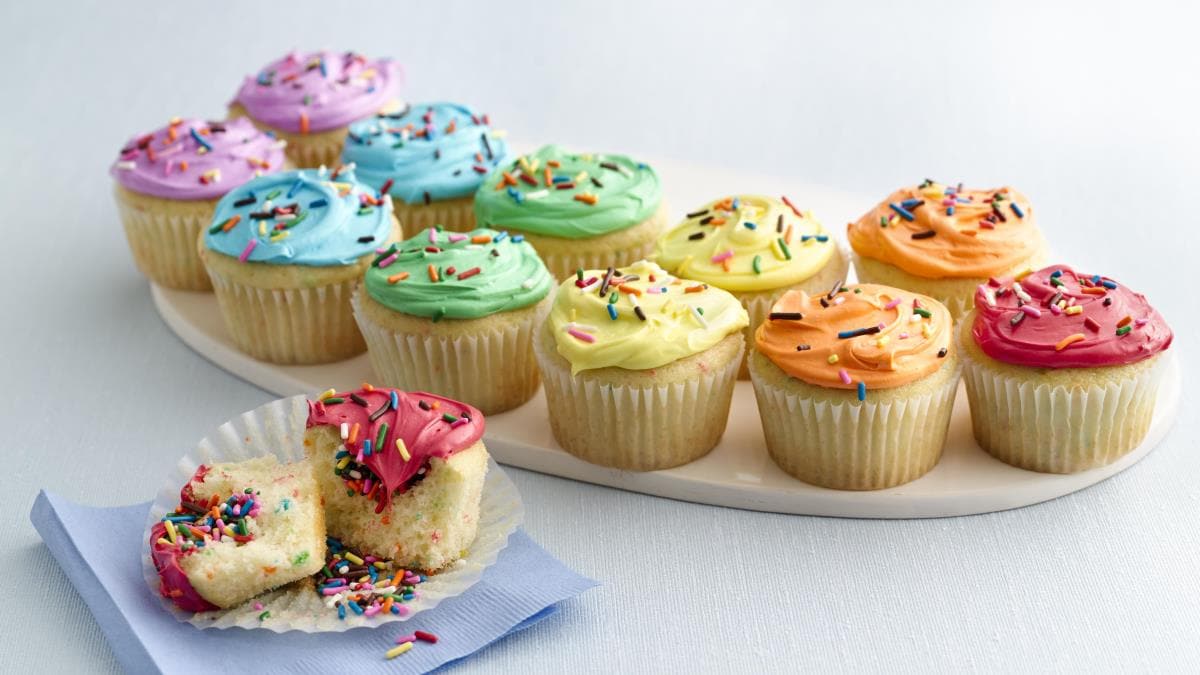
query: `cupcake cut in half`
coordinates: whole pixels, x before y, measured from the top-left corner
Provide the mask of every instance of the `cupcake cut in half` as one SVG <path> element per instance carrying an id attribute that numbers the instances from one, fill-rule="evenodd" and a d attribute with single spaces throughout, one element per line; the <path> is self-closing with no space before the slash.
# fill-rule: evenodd
<path id="1" fill-rule="evenodd" d="M 542 375 L 553 436 L 566 451 L 591 463 L 628 470 L 647 471 L 677 466 L 705 456 L 717 443 L 725 430 L 731 398 L 744 347 L 742 332 L 748 322 L 746 312 L 730 293 L 702 283 L 675 277 L 652 262 L 640 261 L 617 269 L 584 270 L 561 284 L 543 329 L 535 337 L 535 353 Z"/>
<path id="2" fill-rule="evenodd" d="M 459 233 L 428 229 L 383 251 L 366 271 L 365 280 L 354 296 L 355 317 L 366 341 L 372 365 L 385 384 L 411 390 L 434 391 L 471 404 L 490 415 L 520 406 L 536 393 L 539 379 L 532 351 L 533 335 L 550 302 L 549 295 L 555 284 L 534 250 L 521 236 L 485 229 Z"/>
<path id="3" fill-rule="evenodd" d="M 751 355 L 750 369 L 768 451 L 773 460 L 790 475 L 817 486 L 848 490 L 882 489 L 911 481 L 932 470 L 941 456 L 959 379 L 958 360 L 953 350 L 951 316 L 942 304 L 926 296 L 881 285 L 859 284 L 812 296 L 800 290 L 785 293 L 756 333 L 756 352 Z"/>
<path id="4" fill-rule="evenodd" d="M 787 290 L 798 289 L 812 294 L 826 291 L 846 278 L 847 260 L 829 234 L 810 212 L 800 212 L 788 199 L 751 195 L 740 195 L 716 200 L 687 214 L 685 220 L 663 235 L 657 243 L 655 261 L 673 274 L 710 284 L 733 293 L 747 310 L 750 322 L 745 335 L 748 347 L 753 345 L 754 330 L 766 319 L 771 307 Z M 749 376 L 744 360 L 739 376 L 744 379 Z"/>
<path id="5" fill-rule="evenodd" d="M 341 162 L 353 165 L 361 181 L 392 196 L 397 216 L 408 237 L 436 225 L 457 232 L 469 231 L 475 227 L 474 194 L 489 172 L 508 161 L 508 147 L 502 133 L 491 129 L 489 117 L 463 105 L 445 102 L 417 104 L 395 113 L 385 113 L 351 125 Z"/>
<path id="6" fill-rule="evenodd" d="M 411 569 L 434 572 L 461 558 L 477 536 L 481 496 L 488 465 L 488 453 L 481 439 L 485 426 L 483 414 L 471 406 L 436 395 L 365 386 L 355 392 L 329 392 L 310 403 L 305 445 L 324 498 L 328 532 L 345 544 L 395 561 Z"/>
<path id="7" fill-rule="evenodd" d="M 306 53 L 293 52 L 265 66 L 254 75 L 247 76 L 229 106 L 230 117 L 247 117 L 258 127 L 288 141 L 287 153 L 297 167 L 312 168 L 334 165 L 340 156 L 349 125 L 379 113 L 404 108 L 398 97 L 402 76 L 400 65 L 388 59 L 374 59 L 352 52 L 317 51 Z"/>
<path id="8" fill-rule="evenodd" d="M 570 152 L 556 145 L 548 145 L 529 155 L 522 156 L 491 174 L 480 187 L 475 198 L 476 221 L 479 226 L 521 234 L 533 245 L 556 280 L 561 280 L 581 269 L 603 269 L 610 265 L 619 267 L 647 257 L 652 253 L 654 243 L 667 222 L 658 174 L 650 167 L 625 156 Z"/>
<path id="9" fill-rule="evenodd" d="M 399 237 L 399 228 L 391 213 L 391 200 L 356 182 L 353 171 L 300 170 L 262 176 L 227 194 L 217 206 L 212 225 L 203 233 L 200 254 L 211 279 L 225 323 L 238 348 L 255 358 L 276 363 L 293 364 L 327 363 L 351 357 L 366 349 L 353 317 L 350 300 L 356 284 L 377 253 Z"/>
<path id="10" fill-rule="evenodd" d="M 855 265 L 859 282 L 891 285 L 927 295 L 945 304 L 956 319 L 969 311 L 975 287 L 993 277 L 1009 276 L 1041 265 L 1046 259 L 1045 243 L 1036 223 L 1033 207 L 1024 195 L 1010 187 L 987 190 L 966 189 L 925 180 L 918 186 L 899 189 L 857 221 L 848 225 L 848 238 L 854 252 Z"/>
<path id="11" fill-rule="evenodd" d="M 259 131 L 246 120 L 211 122 L 176 117 L 160 129 L 132 138 L 122 149 L 110 172 L 115 181 L 114 194 L 120 216 L 135 263 L 142 274 L 155 283 L 168 288 L 199 291 L 211 290 L 211 283 L 196 253 L 195 240 L 210 223 L 218 200 L 228 192 L 259 175 L 282 170 L 285 163 L 284 142 Z"/>
<path id="12" fill-rule="evenodd" d="M 319 490 L 310 463 L 278 464 L 272 455 L 245 461 L 199 467 L 192 479 L 181 490 L 179 507 L 151 528 L 151 556 L 161 581 L 160 592 L 183 610 L 197 612 L 233 607 L 265 591 L 315 574 L 325 562 L 325 523 Z"/>
<path id="13" fill-rule="evenodd" d="M 1162 316 L 1140 295 L 1106 276 L 1078 272 L 1066 265 L 1053 265 L 1035 272 L 979 285 L 974 298 L 974 311 L 961 323 L 959 337 L 975 438 L 993 456 L 1015 466 L 1040 472 L 1073 473 L 1112 463 L 1140 444 L 1152 419 L 1161 377 L 1161 355 L 1170 345 L 1174 336 Z"/>

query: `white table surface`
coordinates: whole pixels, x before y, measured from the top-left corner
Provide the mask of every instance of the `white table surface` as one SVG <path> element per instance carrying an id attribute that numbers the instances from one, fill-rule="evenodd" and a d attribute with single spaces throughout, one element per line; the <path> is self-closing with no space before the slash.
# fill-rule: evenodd
<path id="1" fill-rule="evenodd" d="M 343 15 L 330 3 L 295 1 L 275 6 L 160 3 L 4 3 L 0 8 L 0 199 L 2 205 L 0 377 L 8 402 L 0 408 L 0 478 L 1 672 L 90 672 L 119 668 L 97 626 L 31 527 L 26 516 L 39 487 L 97 506 L 146 500 L 167 468 L 210 427 L 270 397 L 191 353 L 160 321 L 126 250 L 111 198 L 107 167 L 125 138 L 178 114 L 217 116 L 244 74 L 290 47 L 327 46 L 395 56 L 408 66 L 410 99 L 454 98 L 475 103 L 518 136 L 766 172 L 877 195 L 927 176 L 979 185 L 1014 183 L 1032 198 L 1058 258 L 1114 276 L 1148 295 L 1173 325 L 1186 380 L 1181 420 L 1159 449 L 1126 473 L 1075 495 L 1017 511 L 953 519 L 893 522 L 782 516 L 692 505 L 510 469 L 526 501 L 528 533 L 567 563 L 605 583 L 565 606 L 559 616 L 476 655 L 461 671 L 970 671 L 1179 670 L 1200 668 L 1200 462 L 1194 388 L 1198 370 L 1196 254 L 1200 252 L 1198 92 L 1194 8 L 1090 3 L 1077 10 L 1022 3 L 975 10 L 954 2 L 904 10 L 870 2 L 851 7 L 692 6 L 686 13 L 640 1 L 574 4 L 356 3 Z"/>

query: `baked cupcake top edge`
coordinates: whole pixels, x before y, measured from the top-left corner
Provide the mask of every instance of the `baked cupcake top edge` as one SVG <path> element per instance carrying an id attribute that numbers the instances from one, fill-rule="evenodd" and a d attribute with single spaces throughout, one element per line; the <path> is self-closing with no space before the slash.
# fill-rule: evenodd
<path id="1" fill-rule="evenodd" d="M 1007 279 L 992 279 L 978 287 L 974 297 L 975 316 L 971 332 L 976 343 L 985 354 L 999 361 L 1015 365 L 1048 368 L 1082 368 L 1126 365 L 1146 359 L 1167 349 L 1172 342 L 1173 333 L 1163 318 L 1144 297 L 1104 275 L 1081 273 L 1066 265 L 1052 265 L 1037 271 L 1028 271 Z"/>
<path id="2" fill-rule="evenodd" d="M 284 141 L 258 130 L 247 120 L 210 121 L 176 117 L 166 125 L 149 133 L 133 137 L 122 147 L 109 172 L 121 186 L 134 192 L 174 200 L 201 200 L 218 198 L 237 186 L 263 173 L 280 171 L 284 164 Z"/>
<path id="3" fill-rule="evenodd" d="M 581 270 L 560 285 L 548 320 L 558 351 L 571 365 L 572 373 L 598 368 L 617 367 L 632 370 L 645 370 L 662 366 L 709 349 L 728 336 L 744 329 L 749 321 L 745 310 L 731 294 L 710 285 L 673 276 L 653 262 L 639 261 L 619 269 Z"/>
<path id="4" fill-rule="evenodd" d="M 738 195 L 715 200 L 688 213 L 683 221 L 664 234 L 656 244 L 655 262 L 679 276 L 712 284 L 726 290 L 751 292 L 773 289 L 800 283 L 818 273 L 836 252 L 837 245 L 811 212 L 801 212 L 789 199 L 752 195 Z"/>
<path id="5" fill-rule="evenodd" d="M 828 293 L 811 295 L 799 290 L 788 291 L 775 303 L 766 321 L 756 330 L 756 348 L 788 375 L 814 385 L 828 388 L 858 390 L 861 400 L 870 389 L 894 388 L 914 382 L 937 371 L 948 354 L 952 335 L 951 315 L 944 305 L 926 296 L 882 285 L 862 284 L 846 286 L 837 283 Z"/>
<path id="6" fill-rule="evenodd" d="M 542 300 L 554 286 L 554 281 L 535 251 L 521 236 L 480 228 L 467 233 L 457 233 L 426 229 L 410 239 L 392 245 L 377 255 L 365 274 L 365 289 L 372 299 L 393 311 L 438 321 L 444 319 L 475 319 L 532 305 Z"/>
<path id="7" fill-rule="evenodd" d="M 419 103 L 393 113 L 383 113 L 351 125 L 342 154 L 343 163 L 353 163 L 360 180 L 409 204 L 418 204 L 473 195 L 489 173 L 509 159 L 509 151 L 503 133 L 493 130 L 488 116 L 461 104 L 445 102 Z"/>
<path id="8" fill-rule="evenodd" d="M 355 391 L 339 392 L 330 389 L 315 400 L 310 400 L 307 427 L 329 426 L 337 429 L 342 442 L 336 456 L 329 458 L 344 481 L 352 482 L 361 494 L 378 503 L 378 510 L 385 508 L 397 491 L 404 491 L 423 476 L 431 458 L 445 459 L 481 440 L 485 427 L 484 415 L 474 407 L 451 399 L 423 392 L 408 392 L 391 388 L 365 386 Z"/>
<path id="9" fill-rule="evenodd" d="M 897 190 L 857 221 L 848 225 L 848 239 L 854 250 L 860 255 L 893 265 L 910 274 L 926 278 L 982 278 L 1011 272 L 1037 253 L 1042 245 L 1032 205 L 1024 195 L 1010 187 L 985 190 L 946 185 L 927 180 L 918 185 Z"/>
<path id="10" fill-rule="evenodd" d="M 212 224 L 204 236 L 205 247 L 243 262 L 316 266 L 333 266 L 350 264 L 387 244 L 393 228 L 391 200 L 380 197 L 370 188 L 356 181 L 352 170 L 327 171 L 307 169 L 265 175 L 252 180 L 225 195 L 217 205 Z"/>
<path id="11" fill-rule="evenodd" d="M 304 133 L 334 129 L 368 117 L 382 110 L 398 97 L 402 76 L 400 65 L 389 59 L 374 59 L 352 52 L 315 51 L 306 53 L 292 52 L 268 64 L 253 75 L 246 76 L 232 103 L 240 104 L 255 121 L 289 132 Z"/>
<path id="12" fill-rule="evenodd" d="M 567 239 L 578 239 L 599 236 L 631 227 L 649 219 L 659 207 L 662 197 L 659 176 L 650 166 L 621 155 L 570 152 L 557 145 L 546 145 L 530 155 L 522 155 L 488 176 L 475 194 L 475 219 L 480 225 L 498 229 L 510 229 Z"/>

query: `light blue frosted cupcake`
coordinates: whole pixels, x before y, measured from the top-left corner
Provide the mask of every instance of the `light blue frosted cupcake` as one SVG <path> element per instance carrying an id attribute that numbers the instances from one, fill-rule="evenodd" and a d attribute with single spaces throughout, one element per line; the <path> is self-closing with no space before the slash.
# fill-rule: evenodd
<path id="1" fill-rule="evenodd" d="M 488 117 L 460 104 L 437 102 L 413 105 L 400 112 L 379 115 L 351 125 L 342 155 L 343 165 L 353 165 L 359 180 L 393 198 L 395 212 L 408 236 L 439 225 L 450 231 L 467 232 L 475 228 L 473 196 L 485 177 L 508 157 L 508 148 L 501 132 L 492 129 Z"/>

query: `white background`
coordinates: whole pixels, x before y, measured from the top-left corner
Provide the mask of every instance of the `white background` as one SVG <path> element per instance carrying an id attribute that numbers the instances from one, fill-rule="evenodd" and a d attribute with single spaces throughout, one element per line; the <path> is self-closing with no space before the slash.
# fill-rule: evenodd
<path id="1" fill-rule="evenodd" d="M 1197 13 L 1188 4 L 941 3 L 901 9 L 882 2 L 836 3 L 552 3 L 321 3 L 304 0 L 278 4 L 5 2 L 0 8 L 0 382 L 3 386 L 0 519 L 0 671 L 109 671 L 118 667 L 97 626 L 28 523 L 27 514 L 39 487 L 91 504 L 114 505 L 146 500 L 168 467 L 208 429 L 270 396 L 209 364 L 179 342 L 154 314 L 147 286 L 132 267 L 112 203 L 107 168 L 123 141 L 176 115 L 218 116 L 243 76 L 287 49 L 325 46 L 397 57 L 409 70 L 406 98 L 463 100 L 485 110 L 517 138 L 679 159 L 828 185 L 876 198 L 925 176 L 983 186 L 1011 183 L 1033 198 L 1056 257 L 1145 291 L 1172 324 L 1186 377 L 1182 418 L 1163 446 L 1134 468 L 1083 493 L 1013 512 L 944 520 L 885 522 L 779 516 L 680 503 L 511 470 L 527 504 L 529 534 L 568 564 L 604 582 L 545 623 L 480 654 L 461 670 L 565 671 L 654 670 L 1167 670 L 1200 668 L 1200 499 L 1195 387 L 1197 348 L 1196 256 L 1200 249 Z"/>

